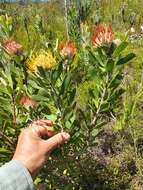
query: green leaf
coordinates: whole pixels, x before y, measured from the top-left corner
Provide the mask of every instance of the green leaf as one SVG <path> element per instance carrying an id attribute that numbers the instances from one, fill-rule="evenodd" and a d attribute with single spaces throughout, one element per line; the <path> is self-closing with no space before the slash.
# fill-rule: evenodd
<path id="1" fill-rule="evenodd" d="M 109 72 L 112 72 L 114 67 L 114 61 L 111 59 L 110 58 L 107 62 L 106 66 L 106 70 Z"/>
<path id="2" fill-rule="evenodd" d="M 11 154 L 11 151 L 8 150 L 4 148 L 0 148 L 0 153 L 5 154 Z"/>
<path id="3" fill-rule="evenodd" d="M 65 77 L 62 84 L 61 89 L 59 94 L 62 95 L 63 95 L 69 86 L 71 79 L 71 77 L 69 73 L 66 77 L 65 75 Z"/>
<path id="4" fill-rule="evenodd" d="M 49 98 L 38 94 L 39 95 L 34 95 L 33 94 L 32 99 L 39 102 L 45 102 L 43 101 L 48 102 L 49 100 Z"/>
<path id="5" fill-rule="evenodd" d="M 101 112 L 106 112 L 110 110 L 110 104 L 109 103 L 105 101 L 101 106 Z"/>
<path id="6" fill-rule="evenodd" d="M 119 120 L 115 119 L 114 126 L 114 128 L 112 128 L 116 131 L 119 131 L 123 129 L 125 125 L 123 125 L 121 120 Z"/>
<path id="7" fill-rule="evenodd" d="M 10 87 L 11 87 L 12 90 L 13 88 L 13 83 L 11 73 L 10 68 L 6 68 L 5 73 L 5 74 L 7 77 L 8 82 Z"/>
<path id="8" fill-rule="evenodd" d="M 11 96 L 11 95 L 7 89 L 7 87 L 3 85 L 0 85 L 0 93 L 2 93 L 7 94 L 10 98 Z"/>
<path id="9" fill-rule="evenodd" d="M 128 42 L 122 42 L 115 50 L 113 54 L 113 57 L 119 56 L 120 55 L 122 51 L 124 51 L 127 46 L 128 46 Z"/>
<path id="10" fill-rule="evenodd" d="M 57 120 L 57 115 L 53 114 L 49 115 L 47 115 L 46 118 L 50 120 L 55 121 Z"/>
<path id="11" fill-rule="evenodd" d="M 73 190 L 74 188 L 72 184 L 67 185 L 64 189 L 65 190 Z"/>
<path id="12" fill-rule="evenodd" d="M 63 70 L 63 64 L 61 63 L 59 63 L 58 69 L 53 71 L 52 74 L 52 81 L 53 83 L 57 81 L 57 80 L 60 76 Z"/>
<path id="13" fill-rule="evenodd" d="M 39 177 L 37 177 L 34 181 L 35 186 L 36 185 L 40 184 L 40 183 L 44 180 Z"/>
<path id="14" fill-rule="evenodd" d="M 120 74 L 117 74 L 113 79 L 109 85 L 109 88 L 114 88 L 114 89 L 118 87 L 120 85 L 123 78 L 124 77 Z"/>
<path id="15" fill-rule="evenodd" d="M 112 103 L 112 101 L 114 101 L 118 99 L 125 91 L 125 90 L 121 88 L 117 90 L 109 97 L 111 98 L 107 99 L 109 100 L 107 101 Z"/>
<path id="16" fill-rule="evenodd" d="M 95 137 L 99 134 L 101 130 L 96 128 L 94 128 L 91 133 L 93 137 Z"/>
<path id="17" fill-rule="evenodd" d="M 94 66 L 95 64 L 101 66 L 99 67 L 104 67 L 104 64 L 101 58 L 98 53 L 98 52 L 89 51 L 89 52 L 91 56 L 94 60 L 95 61 Z"/>
<path id="18" fill-rule="evenodd" d="M 8 104 L 9 105 L 8 99 L 0 96 L 0 103 L 3 104 Z"/>
<path id="19" fill-rule="evenodd" d="M 121 58 L 117 61 L 116 65 L 122 65 L 130 61 L 137 56 L 133 53 L 131 53 L 126 56 Z"/>
<path id="20" fill-rule="evenodd" d="M 96 137 L 103 129 L 102 127 L 106 125 L 108 123 L 104 121 L 99 123 L 98 123 L 92 131 L 92 136 Z"/>
<path id="21" fill-rule="evenodd" d="M 70 104 L 73 102 L 76 94 L 76 88 L 74 88 L 70 94 L 69 101 Z"/>
<path id="22" fill-rule="evenodd" d="M 38 85 L 38 86 L 43 87 L 47 86 L 46 85 L 44 80 L 42 80 L 44 79 L 39 76 L 35 76 L 35 80 Z"/>
<path id="23" fill-rule="evenodd" d="M 41 67 L 38 67 L 38 72 L 40 73 L 40 77 L 41 76 L 44 78 L 46 78 L 46 70 Z"/>
<path id="24" fill-rule="evenodd" d="M 99 123 L 96 125 L 96 129 L 97 127 L 98 129 L 102 127 L 108 123 L 104 121 Z"/>
<path id="25" fill-rule="evenodd" d="M 5 110 L 5 111 L 10 113 L 13 114 L 13 110 L 10 104 L 8 105 L 9 104 L 5 105 L 7 104 L 1 104 L 0 102 L 0 110 Z"/>
<path id="26" fill-rule="evenodd" d="M 10 120 L 11 123 L 11 118 L 10 113 L 6 110 L 4 110 L 4 109 L 0 107 L 0 119 L 3 120 L 8 120 L 6 121 Z"/>
<path id="27" fill-rule="evenodd" d="M 96 98 L 92 100 L 94 105 L 95 105 L 96 108 L 98 108 L 99 104 L 99 98 Z"/>
<path id="28" fill-rule="evenodd" d="M 29 80 L 29 85 L 34 89 L 43 89 L 41 87 L 37 85 L 37 82 L 33 80 Z"/>

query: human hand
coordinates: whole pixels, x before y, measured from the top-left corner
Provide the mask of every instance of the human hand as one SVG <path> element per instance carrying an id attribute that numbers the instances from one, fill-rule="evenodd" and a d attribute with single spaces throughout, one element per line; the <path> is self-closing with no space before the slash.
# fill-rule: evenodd
<path id="1" fill-rule="evenodd" d="M 69 140 L 70 136 L 69 134 L 64 132 L 56 134 L 51 131 L 50 130 L 53 124 L 51 120 L 45 120 L 41 119 L 41 120 L 34 121 L 30 126 L 24 129 L 21 133 L 19 137 L 18 142 L 15 153 L 13 157 L 13 159 L 21 161 L 31 173 L 32 177 L 36 176 L 35 175 L 40 169 L 44 164 L 52 150 L 53 150 L 62 144 Z M 50 137 L 49 139 L 45 140 L 46 137 Z"/>

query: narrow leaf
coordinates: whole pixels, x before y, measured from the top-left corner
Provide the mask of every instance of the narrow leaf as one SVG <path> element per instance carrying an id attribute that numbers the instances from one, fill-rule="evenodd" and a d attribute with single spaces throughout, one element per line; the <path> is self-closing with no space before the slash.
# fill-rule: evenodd
<path id="1" fill-rule="evenodd" d="M 122 58 L 117 61 L 116 65 L 122 65 L 130 61 L 137 56 L 133 53 L 131 53 L 126 56 Z"/>
<path id="2" fill-rule="evenodd" d="M 69 75 L 65 76 L 65 77 L 61 87 L 60 94 L 61 95 L 62 94 L 63 95 L 67 89 L 69 85 L 71 80 L 71 76 Z"/>
<path id="3" fill-rule="evenodd" d="M 120 55 L 122 51 L 124 51 L 127 46 L 128 46 L 128 42 L 122 42 L 115 50 L 113 54 L 113 57 L 119 56 Z"/>

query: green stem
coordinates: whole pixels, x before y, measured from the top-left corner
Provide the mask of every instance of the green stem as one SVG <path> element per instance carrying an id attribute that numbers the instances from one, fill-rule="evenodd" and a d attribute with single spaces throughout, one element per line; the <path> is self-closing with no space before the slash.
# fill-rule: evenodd
<path id="1" fill-rule="evenodd" d="M 56 105 L 56 106 L 60 112 L 60 124 L 61 132 L 63 132 L 63 128 L 62 115 L 63 115 L 62 112 L 62 107 L 60 101 L 61 103 L 61 99 L 58 95 L 55 88 L 52 83 L 53 82 L 49 80 L 50 85 L 52 93 L 53 93 L 52 97 L 54 102 Z M 56 99 L 55 97 L 56 95 Z"/>
<path id="2" fill-rule="evenodd" d="M 50 86 L 53 93 L 56 97 L 56 100 L 53 95 L 53 97 L 55 104 L 56 102 L 56 107 L 58 108 L 61 113 L 62 113 L 62 108 L 60 104 L 60 99 L 56 91 L 56 90 L 53 85 L 51 81 L 48 82 L 50 82 Z"/>
<path id="3" fill-rule="evenodd" d="M 103 87 L 103 91 L 101 97 L 100 102 L 94 117 L 91 123 L 91 126 L 94 127 L 95 126 L 98 119 L 99 113 L 100 113 L 102 104 L 103 104 L 107 89 L 108 79 L 108 74 L 107 76 L 104 88 Z"/>
<path id="4" fill-rule="evenodd" d="M 67 36 L 67 40 L 69 40 L 69 29 L 68 16 L 68 7 L 67 0 L 64 0 L 65 12 L 65 18 L 66 30 Z"/>
<path id="5" fill-rule="evenodd" d="M 13 123 L 15 130 L 16 128 L 16 108 L 15 101 L 15 97 L 14 92 L 12 96 L 13 108 Z"/>

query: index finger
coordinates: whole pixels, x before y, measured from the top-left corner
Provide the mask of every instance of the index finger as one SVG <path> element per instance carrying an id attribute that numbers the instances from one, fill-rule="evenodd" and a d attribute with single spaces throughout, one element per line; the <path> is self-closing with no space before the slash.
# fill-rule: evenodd
<path id="1" fill-rule="evenodd" d="M 46 125 L 47 126 L 52 126 L 53 125 L 53 121 L 46 119 L 40 119 L 33 121 L 32 124 L 44 126 Z"/>
<path id="2" fill-rule="evenodd" d="M 39 137 L 43 139 L 47 138 L 48 137 L 54 136 L 56 133 L 54 130 L 54 128 L 50 126 L 51 127 L 44 125 L 38 125 L 32 124 L 30 127 L 32 132 L 34 132 L 32 133 Z"/>

